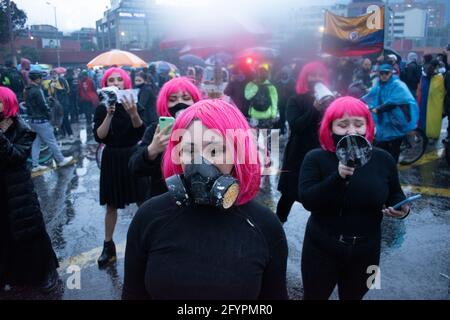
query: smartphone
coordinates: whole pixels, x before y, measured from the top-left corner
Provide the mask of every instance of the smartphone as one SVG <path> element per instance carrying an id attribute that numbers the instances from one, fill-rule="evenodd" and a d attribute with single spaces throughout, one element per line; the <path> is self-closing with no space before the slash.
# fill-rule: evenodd
<path id="1" fill-rule="evenodd" d="M 175 119 L 176 118 L 170 117 L 159 117 L 159 123 L 160 131 L 162 131 L 167 127 L 172 127 L 174 123 Z"/>
<path id="2" fill-rule="evenodd" d="M 419 194 L 409 197 L 393 206 L 393 209 L 397 210 L 403 205 L 407 203 L 409 203 L 416 200 L 421 198 L 422 195 L 420 194 Z"/>

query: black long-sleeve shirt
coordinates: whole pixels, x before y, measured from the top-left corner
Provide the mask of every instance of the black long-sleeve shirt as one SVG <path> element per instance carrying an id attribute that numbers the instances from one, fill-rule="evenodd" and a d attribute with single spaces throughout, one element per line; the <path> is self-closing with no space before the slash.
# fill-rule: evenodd
<path id="1" fill-rule="evenodd" d="M 336 235 L 342 234 L 350 236 L 369 236 L 379 232 L 381 221 L 383 216 L 381 212 L 383 205 L 391 206 L 405 199 L 405 196 L 400 185 L 395 161 L 386 151 L 374 147 L 371 160 L 364 166 L 356 169 L 353 175 L 347 181 L 341 178 L 338 172 L 338 160 L 335 154 L 321 149 L 314 149 L 306 155 L 301 168 L 299 183 L 299 196 L 304 208 L 311 212 L 311 219 L 330 233 Z"/>
<path id="2" fill-rule="evenodd" d="M 286 268 L 288 251 L 286 238 L 280 223 L 270 210 L 254 201 L 224 211 L 208 206 L 196 206 L 181 208 L 176 205 L 168 192 L 149 200 L 140 207 L 131 224 L 128 233 L 125 260 L 125 275 L 122 299 L 154 299 L 158 300 L 193 299 L 209 300 L 220 299 L 287 299 L 286 278 Z"/>
<path id="3" fill-rule="evenodd" d="M 157 123 L 153 123 L 148 126 L 140 143 L 137 147 L 135 151 L 130 158 L 129 163 L 129 169 L 132 174 L 139 177 L 149 177 L 151 180 L 150 198 L 151 197 L 167 192 L 167 188 L 164 180 L 162 176 L 161 166 L 162 158 L 162 154 L 160 154 L 153 160 L 149 159 L 148 152 L 148 147 L 152 141 L 157 127 Z"/>

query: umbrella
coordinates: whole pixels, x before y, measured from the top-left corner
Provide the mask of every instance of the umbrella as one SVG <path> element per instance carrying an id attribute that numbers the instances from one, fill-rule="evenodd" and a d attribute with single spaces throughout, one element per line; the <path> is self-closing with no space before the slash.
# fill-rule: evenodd
<path id="1" fill-rule="evenodd" d="M 278 50 L 272 48 L 266 47 L 255 47 L 251 48 L 248 48 L 240 52 L 235 56 L 238 58 L 243 58 L 251 56 L 268 59 L 273 59 L 279 55 L 279 54 Z"/>
<path id="2" fill-rule="evenodd" d="M 205 61 L 201 58 L 195 55 L 191 54 L 186 54 L 182 56 L 179 59 L 182 61 L 192 65 L 197 66 L 205 67 L 206 65 Z"/>
<path id="3" fill-rule="evenodd" d="M 113 66 L 113 65 L 118 66 L 145 67 L 148 64 L 143 60 L 137 56 L 132 53 L 126 51 L 118 50 L 112 50 L 99 55 L 92 60 L 86 65 L 90 68 L 96 67 Z"/>
<path id="4" fill-rule="evenodd" d="M 173 72 L 177 73 L 178 72 L 178 68 L 174 65 L 168 62 L 164 61 L 154 61 L 149 64 L 149 67 L 153 65 L 158 73 L 168 72 L 167 73 Z"/>
<path id="5" fill-rule="evenodd" d="M 62 67 L 58 67 L 53 69 L 57 74 L 62 74 L 66 73 L 66 69 Z"/>
<path id="6" fill-rule="evenodd" d="M 218 52 L 220 53 L 213 54 L 208 57 L 205 62 L 210 65 L 221 64 L 225 65 L 225 64 L 229 63 L 232 59 L 233 58 L 232 55 L 224 52 Z"/>

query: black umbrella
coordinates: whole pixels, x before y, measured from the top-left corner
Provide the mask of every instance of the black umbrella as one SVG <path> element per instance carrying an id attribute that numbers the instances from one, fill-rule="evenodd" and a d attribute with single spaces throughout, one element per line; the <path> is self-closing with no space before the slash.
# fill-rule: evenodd
<path id="1" fill-rule="evenodd" d="M 198 66 L 205 67 L 206 65 L 205 61 L 201 58 L 195 55 L 191 54 L 185 54 L 179 58 L 180 60 L 189 64 L 191 64 L 195 66 Z"/>

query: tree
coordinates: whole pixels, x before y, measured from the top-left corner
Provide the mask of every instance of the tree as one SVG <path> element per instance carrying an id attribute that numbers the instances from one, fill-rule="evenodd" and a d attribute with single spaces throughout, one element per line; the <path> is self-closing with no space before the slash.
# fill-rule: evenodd
<path id="1" fill-rule="evenodd" d="M 17 7 L 14 1 L 10 1 L 11 15 L 12 24 L 13 30 L 13 37 L 18 34 L 19 34 L 21 29 L 23 29 L 27 20 L 27 16 L 25 12 Z M 8 21 L 7 12 L 7 0 L 0 0 L 0 43 L 6 43 L 10 41 Z"/>
<path id="2" fill-rule="evenodd" d="M 18 52 L 21 58 L 25 58 L 29 60 L 33 63 L 35 63 L 39 61 L 40 60 L 40 56 L 38 51 L 36 48 L 27 46 L 22 46 L 20 50 L 20 52 Z"/>

